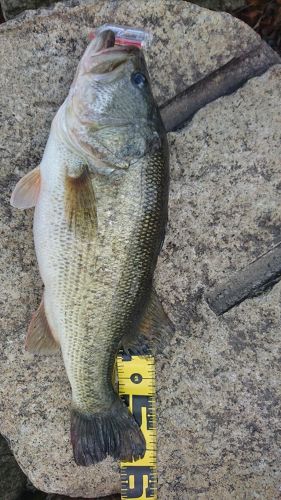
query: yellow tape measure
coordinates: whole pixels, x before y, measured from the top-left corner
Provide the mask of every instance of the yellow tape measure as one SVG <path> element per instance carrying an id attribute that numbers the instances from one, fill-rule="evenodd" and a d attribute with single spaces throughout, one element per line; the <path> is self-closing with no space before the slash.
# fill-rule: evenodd
<path id="1" fill-rule="evenodd" d="M 153 500 L 157 500 L 157 481 L 156 458 L 156 417 L 155 394 L 155 362 L 153 356 L 128 356 L 119 354 L 117 358 L 117 365 L 119 384 L 119 394 L 126 403 L 140 426 L 146 441 L 146 452 L 144 458 L 133 463 L 129 462 L 121 462 L 121 500 L 130 499 L 144 500 L 148 499 Z"/>

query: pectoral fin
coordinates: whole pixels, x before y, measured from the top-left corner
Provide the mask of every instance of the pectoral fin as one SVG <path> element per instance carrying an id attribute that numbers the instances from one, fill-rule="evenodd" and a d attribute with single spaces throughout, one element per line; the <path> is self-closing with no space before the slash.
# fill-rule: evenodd
<path id="1" fill-rule="evenodd" d="M 96 204 L 94 191 L 88 168 L 86 166 L 82 173 L 79 177 L 75 177 L 67 176 L 65 183 L 65 212 L 68 225 L 70 230 L 83 239 L 88 240 L 92 240 L 97 230 L 97 221 Z"/>
<path id="2" fill-rule="evenodd" d="M 40 189 L 40 169 L 41 168 L 37 167 L 24 176 L 16 185 L 12 194 L 10 202 L 13 207 L 20 209 L 25 209 L 34 207 L 36 204 Z"/>
<path id="3" fill-rule="evenodd" d="M 29 326 L 25 344 L 26 350 L 33 353 L 48 354 L 58 351 L 60 347 L 53 335 L 46 316 L 43 300 L 42 300 L 39 307 L 33 316 L 31 322 Z"/>
<path id="4" fill-rule="evenodd" d="M 130 335 L 125 336 L 122 340 L 122 348 L 132 354 L 140 355 L 148 353 L 148 352 L 153 354 L 162 350 L 169 342 L 175 330 L 175 327 L 164 310 L 162 305 L 155 291 L 152 290 L 151 295 L 143 316 L 135 332 L 131 332 Z"/>

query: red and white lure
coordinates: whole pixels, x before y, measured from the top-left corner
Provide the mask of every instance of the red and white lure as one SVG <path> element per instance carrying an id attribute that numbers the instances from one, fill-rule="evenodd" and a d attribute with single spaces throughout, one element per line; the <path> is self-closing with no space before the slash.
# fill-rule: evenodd
<path id="1" fill-rule="evenodd" d="M 125 45 L 132 45 L 137 47 L 146 49 L 150 46 L 152 42 L 153 36 L 152 34 L 142 29 L 112 24 L 105 24 L 93 31 L 89 35 L 89 39 L 92 40 L 100 33 L 105 30 L 110 30 L 114 32 L 115 36 L 115 44 L 124 46 Z"/>

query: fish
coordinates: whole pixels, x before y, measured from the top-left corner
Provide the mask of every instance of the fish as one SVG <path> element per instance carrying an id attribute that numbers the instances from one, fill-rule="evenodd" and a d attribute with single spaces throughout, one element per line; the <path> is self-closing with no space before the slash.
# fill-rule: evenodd
<path id="1" fill-rule="evenodd" d="M 88 466 L 99 462 L 109 455 L 115 459 L 131 462 L 143 458 L 146 448 L 145 439 L 138 424 L 123 401 L 119 398 L 113 378 L 115 359 L 120 348 L 130 355 L 145 355 L 159 351 L 175 330 L 154 289 L 153 276 L 159 254 L 163 244 L 168 217 L 169 171 L 169 150 L 164 126 L 151 89 L 151 84 L 143 52 L 140 48 L 130 45 L 122 46 L 115 44 L 115 34 L 110 30 L 103 30 L 88 46 L 80 61 L 68 95 L 53 119 L 49 136 L 40 165 L 20 179 L 11 195 L 11 205 L 19 209 L 35 208 L 33 229 L 35 249 L 40 273 L 44 286 L 43 296 L 39 307 L 32 317 L 26 337 L 26 349 L 32 353 L 51 354 L 60 350 L 72 391 L 70 433 L 74 459 L 77 465 Z"/>

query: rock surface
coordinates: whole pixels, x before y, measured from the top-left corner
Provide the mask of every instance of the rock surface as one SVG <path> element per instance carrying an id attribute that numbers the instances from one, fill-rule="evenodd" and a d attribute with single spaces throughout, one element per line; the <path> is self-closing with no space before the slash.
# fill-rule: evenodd
<path id="1" fill-rule="evenodd" d="M 8 20 L 13 18 L 25 10 L 30 9 L 35 9 L 41 7 L 49 7 L 58 0 L 0 0 L 0 4 L 5 19 Z"/>
<path id="2" fill-rule="evenodd" d="M 280 190 L 281 119 L 279 110 L 281 66 L 277 65 L 260 78 L 253 79 L 233 95 L 219 99 L 198 112 L 190 125 L 181 131 L 170 135 L 171 159 L 172 170 L 169 229 L 164 250 L 159 262 L 157 284 L 180 330 L 165 358 L 158 362 L 158 402 L 160 498 L 211 499 L 279 499 L 281 480 L 279 453 L 280 441 L 278 417 L 280 411 L 281 283 L 275 286 L 271 292 L 243 303 L 219 318 L 215 317 L 204 300 L 203 293 L 225 279 L 279 241 L 281 233 Z"/>
<path id="3" fill-rule="evenodd" d="M 26 477 L 20 468 L 15 459 L 9 448 L 7 441 L 0 435 L 0 486 L 1 500 L 19 500 L 25 488 L 26 482 Z"/>
<path id="4" fill-rule="evenodd" d="M 192 3 L 194 3 L 202 7 L 207 8 L 213 10 L 231 11 L 237 8 L 239 8 L 245 5 L 246 4 L 246 0 L 193 0 Z"/>
<path id="5" fill-rule="evenodd" d="M 47 495 L 46 500 L 72 500 L 70 499 L 74 497 L 71 497 L 59 495 L 55 495 L 49 494 L 51 495 Z M 89 499 L 90 500 L 121 500 L 121 499 L 120 495 L 111 495 L 111 496 L 95 498 Z M 80 497 L 75 500 L 85 500 L 81 497 Z"/>
<path id="6" fill-rule="evenodd" d="M 157 272 L 157 287 L 177 327 L 176 337 L 157 362 L 157 381 L 159 484 L 159 499 L 277 499 L 280 478 L 277 411 L 280 393 L 277 365 L 280 354 L 280 283 L 269 294 L 242 304 L 221 318 L 216 318 L 204 301 L 203 292 L 272 245 L 279 238 L 281 223 L 279 210 L 280 194 L 280 67 L 276 66 L 263 76 L 252 80 L 236 93 L 220 99 L 201 110 L 186 128 L 170 135 L 171 155 L 171 192 L 169 229 Z M 32 241 L 32 211 L 20 212 L 9 207 L 9 196 L 17 180 L 40 161 L 54 114 L 66 95 L 91 28 L 112 20 L 120 24 L 142 24 L 155 33 L 155 43 L 147 57 L 157 100 L 162 103 L 191 84 L 259 43 L 259 37 L 245 25 L 228 15 L 211 12 L 182 1 L 97 1 L 75 2 L 68 6 L 57 4 L 52 11 L 29 13 L 0 27 L 0 51 L 2 70 L 0 75 L 1 131 L 1 280 L 2 333 L 0 339 L 1 372 L 0 377 L 0 432 L 7 436 L 18 461 L 35 486 L 43 491 L 79 497 L 97 497 L 118 492 L 120 488 L 118 465 L 110 459 L 92 468 L 76 467 L 73 462 L 69 439 L 69 412 L 70 390 L 60 355 L 41 357 L 25 353 L 23 348 L 25 333 L 32 313 L 38 305 L 42 291 Z"/>

